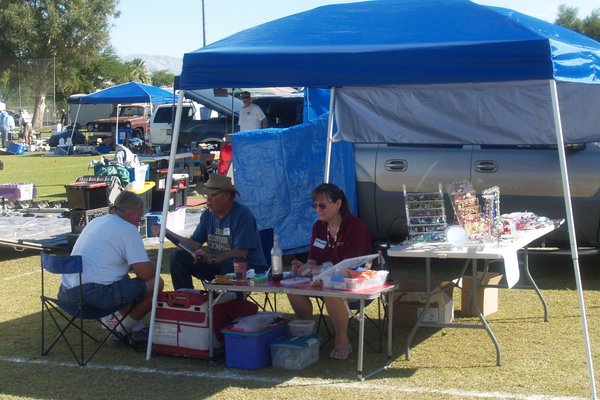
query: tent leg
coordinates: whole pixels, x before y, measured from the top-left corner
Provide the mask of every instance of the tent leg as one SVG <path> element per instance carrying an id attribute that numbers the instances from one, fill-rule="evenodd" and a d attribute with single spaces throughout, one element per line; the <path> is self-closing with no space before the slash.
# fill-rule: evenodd
<path id="1" fill-rule="evenodd" d="M 146 354 L 146 360 L 150 360 L 152 352 L 152 346 L 154 327 L 156 314 L 157 300 L 159 288 L 161 267 L 164 249 L 164 244 L 166 229 L 169 205 L 170 196 L 165 195 L 163 200 L 161 229 L 159 235 L 159 246 L 155 276 L 152 305 L 150 319 L 148 340 Z M 173 179 L 172 177 L 174 168 L 181 122 L 182 108 L 183 99 L 185 96 L 185 91 L 181 90 L 179 94 L 178 105 L 176 110 L 175 123 L 174 123 L 167 175 L 165 186 L 165 193 L 170 193 Z"/>
<path id="2" fill-rule="evenodd" d="M 327 134 L 326 157 L 325 163 L 325 167 L 324 182 L 329 183 L 330 168 L 333 136 L 334 109 L 336 88 L 335 87 L 331 87 L 329 112 Z"/>
<path id="3" fill-rule="evenodd" d="M 596 400 L 596 390 L 593 365 L 592 356 L 590 345 L 585 307 L 578 258 L 578 253 L 570 191 L 567 164 L 565 152 L 558 96 L 556 83 L 553 79 L 549 81 L 552 101 L 555 128 L 560 165 L 566 213 L 573 265 L 579 302 L 581 321 L 583 331 L 589 379 L 591 398 Z"/>

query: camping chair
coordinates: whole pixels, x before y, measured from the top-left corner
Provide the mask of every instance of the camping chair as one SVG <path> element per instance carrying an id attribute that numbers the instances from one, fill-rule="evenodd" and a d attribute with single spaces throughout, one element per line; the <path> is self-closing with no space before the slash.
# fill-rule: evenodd
<path id="1" fill-rule="evenodd" d="M 117 327 L 120 326 L 125 315 L 117 319 L 117 324 L 113 327 L 108 326 L 101 318 L 108 316 L 114 313 L 117 309 L 106 310 L 84 305 L 83 291 L 80 291 L 79 303 L 74 305 L 65 304 L 56 298 L 46 295 L 45 273 L 58 274 L 78 274 L 81 287 L 82 271 L 82 256 L 57 256 L 41 251 L 41 301 L 42 305 L 41 338 L 42 355 L 47 355 L 54 347 L 58 341 L 62 338 L 79 365 L 84 367 L 100 349 L 109 338 L 113 334 L 125 343 L 129 344 L 129 337 L 116 332 Z M 46 347 L 46 313 L 50 317 L 59 333 Z M 99 322 L 108 332 L 101 335 L 93 333 L 89 331 L 90 324 L 86 324 L 84 329 L 85 320 Z M 91 340 L 95 346 L 88 356 L 84 351 L 84 339 L 87 341 Z M 78 330 L 77 336 L 67 334 L 74 330 Z"/>

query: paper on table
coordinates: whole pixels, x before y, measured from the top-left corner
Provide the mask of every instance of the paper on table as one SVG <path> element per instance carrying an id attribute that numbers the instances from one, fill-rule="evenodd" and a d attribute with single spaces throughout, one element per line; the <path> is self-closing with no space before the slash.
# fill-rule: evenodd
<path id="1" fill-rule="evenodd" d="M 346 268 L 351 268 L 359 266 L 371 261 L 378 257 L 378 254 L 369 254 L 371 255 L 360 256 L 347 259 L 343 260 L 336 264 L 332 267 L 326 270 L 321 271 L 321 273 L 314 276 L 313 280 L 319 279 L 323 276 L 328 276 L 332 275 L 334 271 L 340 271 Z"/>
<path id="2" fill-rule="evenodd" d="M 503 255 L 505 272 L 507 284 L 508 288 L 512 288 L 519 280 L 520 276 L 520 272 L 518 258 L 516 251 L 511 251 Z"/>

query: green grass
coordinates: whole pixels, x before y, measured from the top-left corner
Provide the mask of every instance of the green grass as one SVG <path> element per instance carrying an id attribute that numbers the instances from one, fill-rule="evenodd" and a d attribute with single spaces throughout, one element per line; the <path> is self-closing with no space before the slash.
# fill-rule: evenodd
<path id="1" fill-rule="evenodd" d="M 36 200 L 53 201 L 66 201 L 66 192 L 64 185 L 75 182 L 76 178 L 85 175 L 94 175 L 94 170 L 88 168 L 90 161 L 99 159 L 99 156 L 78 156 L 56 157 L 45 156 L 41 153 L 31 153 L 19 156 L 15 155 L 0 155 L 0 159 L 4 164 L 4 169 L 0 171 L 0 183 L 34 183 L 37 190 L 37 195 Z"/>
<path id="2" fill-rule="evenodd" d="M 226 369 L 222 362 L 210 366 L 206 361 L 156 355 L 146 362 L 144 354 L 126 348 L 104 347 L 86 368 L 76 367 L 63 345 L 59 345 L 49 356 L 40 356 L 39 256 L 34 253 L 17 253 L 4 251 L 0 255 L 0 291 L 3 300 L 0 315 L 0 399 L 102 399 L 125 398 L 163 399 L 167 398 L 186 399 L 209 398 L 230 400 L 251 398 L 356 399 L 372 398 L 383 399 L 436 399 L 497 398 L 520 399 L 537 396 L 587 398 L 589 393 L 577 299 L 568 258 L 532 257 L 533 271 L 549 304 L 550 322 L 542 322 L 542 308 L 533 291 L 521 289 L 501 290 L 499 295 L 500 311 L 487 319 L 501 344 L 503 366 L 496 366 L 494 347 L 484 331 L 457 329 L 420 329 L 414 341 L 410 361 L 405 360 L 403 351 L 408 332 L 407 328 L 394 329 L 393 363 L 389 369 L 362 383 L 356 381 L 356 350 L 347 361 L 328 360 L 329 344 L 322 349 L 319 363 L 301 371 L 276 370 L 270 367 L 254 371 Z M 583 276 L 592 349 L 597 350 L 600 341 L 600 274 L 594 265 L 600 260 L 596 258 L 582 260 Z M 393 266 L 392 273 L 396 280 L 421 277 L 423 273 L 422 262 L 407 260 Z M 435 278 L 452 279 L 461 266 L 449 262 L 437 262 L 433 267 Z M 367 347 L 365 351 L 365 372 L 380 365 L 384 358 Z M 284 297 L 278 297 L 280 310 L 289 313 L 289 306 Z M 454 290 L 455 309 L 460 307 L 460 290 Z M 171 287 L 166 264 L 163 268 L 163 280 Z M 462 318 L 457 311 L 457 322 L 473 322 L 473 318 Z M 367 325 L 366 333 L 372 340 L 376 332 Z M 375 318 L 376 307 L 369 306 L 368 313 Z M 596 353 L 593 357 L 597 367 L 600 356 Z M 351 333 L 351 339 L 355 344 L 356 336 Z"/>

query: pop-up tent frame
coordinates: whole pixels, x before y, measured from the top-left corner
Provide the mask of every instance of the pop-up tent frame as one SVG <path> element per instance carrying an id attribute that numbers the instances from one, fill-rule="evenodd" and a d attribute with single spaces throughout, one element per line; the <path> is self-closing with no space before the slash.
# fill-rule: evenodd
<path id="1" fill-rule="evenodd" d="M 122 84 L 113 86 L 80 98 L 76 115 L 71 134 L 71 140 L 74 133 L 75 127 L 79 114 L 81 104 L 117 104 L 117 117 L 115 135 L 115 139 L 118 144 L 119 139 L 118 136 L 118 124 L 119 108 L 122 103 L 168 103 L 178 101 L 178 96 L 172 92 L 163 89 L 158 87 L 137 82 L 129 82 Z"/>
<path id="2" fill-rule="evenodd" d="M 466 0 L 379 0 L 359 3 L 332 5 L 289 16 L 246 30 L 193 52 L 185 54 L 180 82 L 180 88 L 288 86 L 327 87 L 332 89 L 328 135 L 328 150 L 333 140 L 334 117 L 339 129 L 337 139 L 355 142 L 396 143 L 447 143 L 556 144 L 558 148 L 571 250 L 579 301 L 591 395 L 595 398 L 596 392 L 583 298 L 564 144 L 600 140 L 598 114 L 589 107 L 598 103 L 600 87 L 600 44 L 576 33 L 510 10 L 478 5 Z M 453 121 L 461 124 L 447 124 L 443 107 L 423 120 L 408 101 L 418 96 L 416 85 L 425 85 L 459 105 L 469 90 L 468 104 L 492 101 L 502 91 L 515 107 L 504 106 L 499 109 L 459 107 Z M 377 101 L 393 86 L 397 86 L 393 104 Z M 357 110 L 369 109 L 376 121 L 364 119 Z M 507 118 L 516 116 L 526 123 L 517 127 L 508 123 Z M 177 143 L 178 127 L 177 121 L 173 133 L 173 147 Z M 162 257 L 163 229 L 160 234 L 159 265 Z M 568 95 L 571 85 L 577 85 L 577 96 Z M 393 116 L 381 125 L 380 113 Z M 358 95 L 368 90 L 378 95 L 373 97 Z M 469 127 L 466 132 L 453 130 L 458 127 Z M 153 307 L 151 318 L 151 329 L 156 311 Z M 471 90 L 474 84 L 483 86 L 478 90 Z M 326 171 L 329 166 L 329 155 L 326 160 Z"/>

